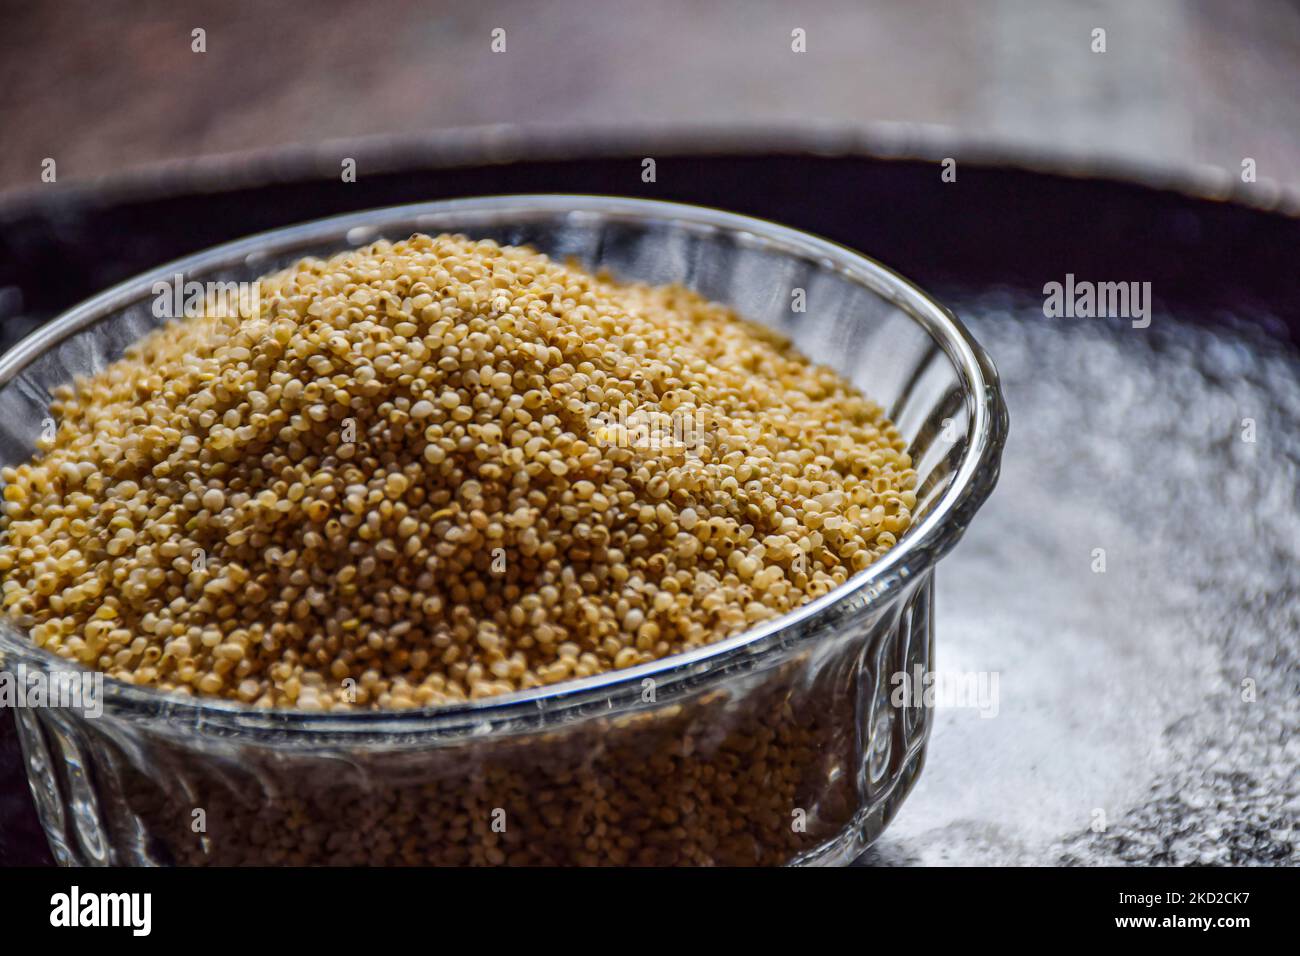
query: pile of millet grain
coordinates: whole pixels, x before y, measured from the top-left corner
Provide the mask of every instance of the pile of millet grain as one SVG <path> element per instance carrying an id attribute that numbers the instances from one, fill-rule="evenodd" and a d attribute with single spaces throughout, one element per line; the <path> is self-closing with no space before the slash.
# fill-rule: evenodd
<path id="1" fill-rule="evenodd" d="M 257 314 L 210 314 L 169 323 L 101 372 L 59 391 L 51 408 L 59 427 L 30 463 L 5 470 L 0 552 L 4 610 L 41 646 L 120 679 L 167 690 L 312 710 L 400 708 L 479 698 L 635 665 L 716 641 L 790 610 L 846 581 L 889 549 L 910 523 L 916 477 L 902 439 L 880 408 L 832 370 L 811 364 L 784 339 L 683 288 L 622 283 L 525 249 L 455 236 L 415 236 L 299 263 L 261 280 Z M 639 432 L 627 422 L 690 422 L 690 430 Z"/>

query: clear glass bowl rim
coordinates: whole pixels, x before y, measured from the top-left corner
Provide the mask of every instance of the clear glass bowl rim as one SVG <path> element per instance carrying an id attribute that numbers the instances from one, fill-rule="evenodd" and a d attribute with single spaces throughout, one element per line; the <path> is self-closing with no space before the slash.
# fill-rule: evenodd
<path id="1" fill-rule="evenodd" d="M 947 489 L 920 522 L 912 526 L 885 556 L 838 588 L 776 619 L 713 644 L 637 666 L 494 697 L 409 710 L 316 713 L 286 708 L 264 709 L 234 701 L 164 692 L 104 677 L 102 702 L 105 712 L 145 721 L 185 722 L 222 732 L 285 730 L 294 734 L 364 735 L 425 734 L 480 736 L 501 723 L 518 730 L 559 720 L 614 716 L 646 706 L 640 700 L 642 681 L 652 677 L 661 688 L 688 679 L 693 691 L 724 682 L 737 665 L 759 665 L 764 655 L 784 655 L 803 636 L 818 635 L 840 612 L 885 606 L 954 547 L 972 517 L 995 487 L 1008 428 L 1008 416 L 995 365 L 953 312 L 905 278 L 870 257 L 826 239 L 770 221 L 698 205 L 623 197 L 575 194 L 522 194 L 475 197 L 398 205 L 329 217 L 258 233 L 166 263 L 109 288 L 39 327 L 0 357 L 0 389 L 8 387 L 27 365 L 72 335 L 139 299 L 158 282 L 170 282 L 176 273 L 193 274 L 244 265 L 306 245 L 340 238 L 354 246 L 380 238 L 377 231 L 424 216 L 482 215 L 495 224 L 519 217 L 581 216 L 628 221 L 655 221 L 704 233 L 727 231 L 747 242 L 809 259 L 860 283 L 892 303 L 931 334 L 963 380 L 964 396 L 973 413 L 963 457 Z M 79 665 L 36 646 L 6 620 L 0 619 L 0 651 L 44 672 Z"/>

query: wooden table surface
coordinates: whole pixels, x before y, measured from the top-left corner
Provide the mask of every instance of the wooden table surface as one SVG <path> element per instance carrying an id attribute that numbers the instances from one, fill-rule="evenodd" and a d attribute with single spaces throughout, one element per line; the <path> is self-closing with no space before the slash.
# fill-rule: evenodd
<path id="1" fill-rule="evenodd" d="M 1208 164 L 1238 175 L 1243 158 L 1254 158 L 1260 178 L 1300 186 L 1300 5 L 1293 0 L 1036 2 L 1032 0 L 848 0 L 791 6 L 764 0 L 663 0 L 419 3 L 402 0 L 201 3 L 190 0 L 53 0 L 7 7 L 0 36 L 0 190 L 39 186 L 43 159 L 55 159 L 59 184 L 164 160 L 373 134 L 418 133 L 448 126 L 506 123 L 792 123 L 893 121 L 937 125 L 1002 145 L 1189 168 Z M 1094 28 L 1106 30 L 1106 52 L 1092 52 Z M 806 31 L 806 53 L 791 51 L 794 29 Z M 206 53 L 192 51 L 194 29 L 205 30 Z M 505 52 L 490 49 L 495 28 L 505 29 Z"/>

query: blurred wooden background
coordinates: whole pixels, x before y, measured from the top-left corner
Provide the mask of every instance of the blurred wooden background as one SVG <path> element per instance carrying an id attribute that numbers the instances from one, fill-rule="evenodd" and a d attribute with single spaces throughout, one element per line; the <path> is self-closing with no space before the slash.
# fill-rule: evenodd
<path id="1" fill-rule="evenodd" d="M 1300 6 L 1293 0 L 894 0 L 833 0 L 796 4 L 751 0 L 486 0 L 418 3 L 401 0 L 193 2 L 189 0 L 0 0 L 0 189 L 39 186 L 42 159 L 55 158 L 60 183 L 155 161 L 369 134 L 416 133 L 453 125 L 508 123 L 726 123 L 896 120 L 946 126 L 993 142 L 1179 166 L 1210 165 L 1238 174 L 1243 157 L 1255 158 L 1260 177 L 1300 184 Z M 791 30 L 806 30 L 807 53 L 791 52 Z M 1106 29 L 1107 53 L 1092 53 L 1092 29 Z M 206 30 L 206 54 L 191 51 L 193 29 Z M 506 52 L 491 52 L 491 32 L 506 30 Z"/>

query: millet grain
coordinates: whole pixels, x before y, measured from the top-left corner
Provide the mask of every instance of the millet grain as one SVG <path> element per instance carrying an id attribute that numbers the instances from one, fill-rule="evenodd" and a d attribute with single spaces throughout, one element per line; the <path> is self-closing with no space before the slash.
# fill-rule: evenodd
<path id="1" fill-rule="evenodd" d="M 40 646 L 121 679 L 161 689 L 313 710 L 403 708 L 490 696 L 648 662 L 734 634 L 828 592 L 889 550 L 910 523 L 916 479 L 903 440 L 878 407 L 832 370 L 811 364 L 780 337 L 683 288 L 621 283 L 519 248 L 454 236 L 418 236 L 297 264 L 261 280 L 259 313 L 178 320 L 153 333 L 100 373 L 59 391 L 52 412 L 60 427 L 30 463 L 5 469 L 0 551 L 4 609 Z"/>

